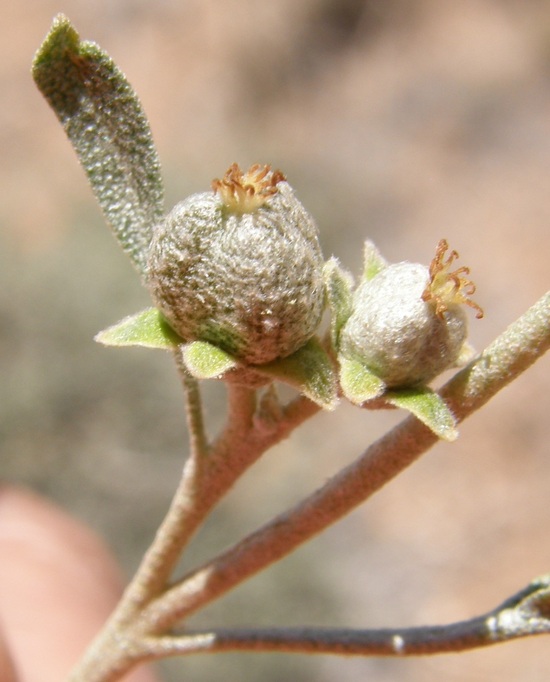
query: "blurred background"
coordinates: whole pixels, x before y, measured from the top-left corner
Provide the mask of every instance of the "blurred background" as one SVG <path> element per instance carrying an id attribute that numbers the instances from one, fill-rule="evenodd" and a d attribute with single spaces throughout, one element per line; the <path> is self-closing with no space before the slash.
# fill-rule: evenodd
<path id="1" fill-rule="evenodd" d="M 92 342 L 95 332 L 149 304 L 148 295 L 106 228 L 72 150 L 54 116 L 33 85 L 29 71 L 32 58 L 59 10 L 68 15 L 84 38 L 98 41 L 128 76 L 147 111 L 164 168 L 168 208 L 191 192 L 204 190 L 233 163 L 270 163 L 284 171 L 302 201 L 318 220 L 326 256 L 335 255 L 352 271 L 359 272 L 363 239 L 372 238 L 389 260 L 430 261 L 439 238 L 446 237 L 472 271 L 486 319 L 471 322 L 471 340 L 480 350 L 548 289 L 550 238 L 550 4 L 543 0 L 275 0 L 266 3 L 247 0 L 63 0 L 3 0 L 0 12 L 0 296 L 0 472 L 4 480 L 23 484 L 59 502 L 104 536 L 130 575 L 167 508 L 187 451 L 182 394 L 169 355 L 154 351 L 107 349 Z M 309 624 L 375 627 L 443 623 L 487 611 L 550 566 L 549 362 L 547 357 L 462 426 L 459 442 L 439 445 L 369 503 L 278 566 L 257 577 L 194 620 L 192 624 Z M 334 682 L 547 681 L 550 662 L 548 640 L 541 637 L 457 656 L 399 660 L 229 654 L 182 659 L 161 665 L 165 680 Z M 335 413 L 318 416 L 249 472 L 210 520 L 186 564 L 201 561 L 316 488 L 403 416 L 397 413 L 369 413 L 343 405 Z M 205 383 L 212 433 L 223 419 L 223 388 Z"/>

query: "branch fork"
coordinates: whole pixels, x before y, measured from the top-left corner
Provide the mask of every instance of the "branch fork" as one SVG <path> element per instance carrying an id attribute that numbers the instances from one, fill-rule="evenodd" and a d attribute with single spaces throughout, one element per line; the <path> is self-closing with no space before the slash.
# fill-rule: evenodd
<path id="1" fill-rule="evenodd" d="M 137 664 L 162 657 L 209 651 L 277 651 L 350 655 L 405 656 L 467 650 L 527 636 L 550 633 L 550 576 L 538 579 L 490 613 L 463 622 L 430 627 L 363 630 L 304 628 L 186 630 L 182 636 L 173 633 L 186 619 L 251 576 L 279 560 L 362 503 L 427 451 L 438 440 L 431 430 L 411 416 L 365 450 L 363 454 L 314 493 L 205 564 L 175 581 L 171 572 L 195 531 L 244 471 L 268 449 L 321 409 L 302 395 L 285 406 L 279 405 L 271 389 L 259 402 L 255 390 L 228 384 L 229 406 L 227 426 L 212 444 L 205 437 L 199 386 L 180 364 L 179 368 L 186 396 L 191 452 L 170 509 L 140 567 L 107 626 L 70 678 L 70 682 L 113 682 Z M 501 335 L 478 358 L 452 378 L 439 392 L 460 422 L 484 404 L 528 367 L 550 347 L 550 291 Z M 264 428 L 267 403 L 270 428 Z"/>

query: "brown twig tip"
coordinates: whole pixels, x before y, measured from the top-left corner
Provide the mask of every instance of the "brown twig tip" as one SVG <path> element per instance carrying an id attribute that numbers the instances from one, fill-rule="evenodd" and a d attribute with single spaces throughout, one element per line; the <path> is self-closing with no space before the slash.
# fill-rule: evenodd
<path id="1" fill-rule="evenodd" d="M 221 180 L 216 178 L 212 182 L 212 189 L 219 194 L 225 206 L 230 210 L 237 213 L 247 213 L 252 212 L 265 203 L 267 199 L 277 192 L 277 184 L 287 179 L 280 170 L 272 171 L 269 165 L 254 164 L 244 174 L 237 163 L 233 163 L 226 172 Z"/>
<path id="2" fill-rule="evenodd" d="M 457 251 L 453 249 L 447 254 L 449 247 L 447 240 L 441 239 L 437 246 L 436 253 L 429 267 L 429 281 L 422 295 L 422 300 L 434 303 L 436 315 L 442 320 L 445 312 L 453 305 L 464 304 L 476 310 L 476 318 L 481 319 L 484 315 L 483 309 L 470 298 L 476 291 L 475 283 L 467 277 L 470 272 L 469 268 L 463 266 L 451 272 L 450 268 L 459 255 Z"/>

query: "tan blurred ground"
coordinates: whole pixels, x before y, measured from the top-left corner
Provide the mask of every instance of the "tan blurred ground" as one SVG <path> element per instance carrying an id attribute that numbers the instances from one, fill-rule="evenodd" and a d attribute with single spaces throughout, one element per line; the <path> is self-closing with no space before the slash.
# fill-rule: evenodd
<path id="1" fill-rule="evenodd" d="M 58 10 L 68 15 L 84 37 L 98 41 L 127 74 L 147 110 L 166 174 L 168 205 L 207 186 L 232 163 L 270 162 L 283 170 L 320 225 L 325 250 L 357 272 L 363 238 L 372 237 L 389 260 L 429 260 L 439 238 L 446 236 L 471 268 L 487 318 L 472 322 L 472 341 L 480 349 L 549 288 L 550 231 L 550 4 L 542 0 L 375 1 L 341 0 L 180 0 L 64 1 L 4 0 L 0 9 L 0 353 L 0 469 L 7 480 L 23 481 L 63 503 L 104 533 L 130 571 L 167 504 L 185 451 L 180 391 L 167 358 L 151 352 L 104 350 L 91 342 L 94 333 L 149 301 L 105 228 L 77 162 L 54 117 L 36 91 L 29 75 L 30 60 Z M 439 446 L 367 506 L 212 612 L 211 621 L 346 624 L 358 626 L 408 625 L 466 618 L 491 607 L 550 566 L 549 362 L 545 359 L 462 427 L 458 444 Z M 387 661 L 223 656 L 185 661 L 165 667 L 167 679 L 332 682 L 547 681 L 550 664 L 549 640 L 541 638 L 460 656 L 404 661 Z M 318 419 L 256 466 L 217 515 L 197 551 L 201 556 L 316 487 L 396 420 L 393 414 L 367 414 L 346 407 Z M 219 422 L 220 394 L 208 387 L 215 422 Z"/>

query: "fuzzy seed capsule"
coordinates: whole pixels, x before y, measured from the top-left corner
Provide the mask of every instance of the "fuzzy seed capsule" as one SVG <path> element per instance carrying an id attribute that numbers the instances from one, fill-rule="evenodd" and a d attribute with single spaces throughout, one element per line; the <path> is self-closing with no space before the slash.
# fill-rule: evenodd
<path id="1" fill-rule="evenodd" d="M 175 331 L 186 341 L 203 340 L 216 345 L 246 364 L 261 364 L 292 354 L 314 335 L 324 309 L 323 262 L 316 224 L 297 199 L 281 173 L 272 171 L 267 167 L 254 166 L 245 174 L 234 164 L 222 179 L 213 181 L 214 191 L 193 195 L 176 206 L 155 230 L 148 260 L 148 283 L 155 302 Z"/>
<path id="2" fill-rule="evenodd" d="M 456 364 L 467 338 L 467 320 L 462 303 L 478 309 L 478 317 L 482 317 L 482 310 L 467 297 L 475 290 L 473 283 L 462 276 L 469 273 L 465 267 L 451 273 L 449 267 L 458 254 L 454 251 L 444 260 L 447 244 L 442 240 L 430 267 L 419 264 L 405 262 L 387 266 L 372 279 L 361 283 L 354 294 L 352 312 L 340 334 L 339 350 L 344 357 L 356 359 L 384 381 L 388 388 L 404 387 L 428 383 L 440 373 Z"/>

